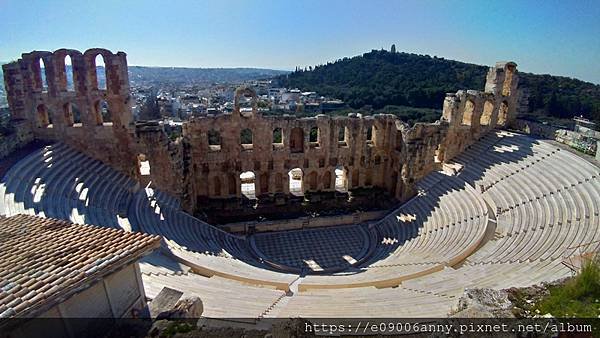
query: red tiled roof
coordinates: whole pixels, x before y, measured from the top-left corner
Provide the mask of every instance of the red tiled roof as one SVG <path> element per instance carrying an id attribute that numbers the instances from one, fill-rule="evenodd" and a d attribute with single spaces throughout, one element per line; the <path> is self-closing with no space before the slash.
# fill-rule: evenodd
<path id="1" fill-rule="evenodd" d="M 29 317 L 37 315 L 41 308 L 48 308 L 77 291 L 86 288 L 92 283 L 119 268 L 136 260 L 160 246 L 160 237 L 141 233 L 128 232 L 94 226 L 74 224 L 64 221 L 27 215 L 17 215 L 7 218 L 0 218 L 0 318 L 13 317 Z"/>

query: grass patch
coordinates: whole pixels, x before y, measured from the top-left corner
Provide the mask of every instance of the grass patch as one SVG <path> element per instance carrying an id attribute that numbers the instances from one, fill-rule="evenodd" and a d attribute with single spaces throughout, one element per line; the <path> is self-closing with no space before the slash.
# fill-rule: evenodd
<path id="1" fill-rule="evenodd" d="M 567 318 L 567 317 L 590 318 L 598 318 L 600 315 L 600 260 L 596 257 L 585 262 L 579 274 L 562 285 L 549 288 L 550 294 L 535 306 L 542 314 L 550 313 L 555 317 Z"/>
<path id="2" fill-rule="evenodd" d="M 164 331 L 161 335 L 161 336 L 166 337 L 172 337 L 177 334 L 190 332 L 195 329 L 195 325 L 191 323 L 185 322 L 181 322 L 175 321 L 177 322 L 170 323 L 169 325 Z"/>

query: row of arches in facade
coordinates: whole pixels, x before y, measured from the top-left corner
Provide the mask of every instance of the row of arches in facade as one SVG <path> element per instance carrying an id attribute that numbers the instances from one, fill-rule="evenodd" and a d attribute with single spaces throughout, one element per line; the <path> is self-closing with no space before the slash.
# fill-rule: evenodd
<path id="1" fill-rule="evenodd" d="M 304 152 L 304 141 L 305 143 L 304 129 L 299 127 L 291 128 L 289 143 L 291 153 L 299 153 Z M 208 143 L 210 150 L 220 150 L 223 142 L 220 132 L 214 129 L 210 129 L 207 134 Z M 252 149 L 254 142 L 252 129 L 248 128 L 240 130 L 240 145 L 245 149 Z M 276 127 L 272 133 L 272 141 L 273 149 L 280 149 L 284 147 L 284 137 L 282 128 Z M 321 132 L 319 127 L 312 127 L 309 131 L 309 136 L 308 140 L 310 147 L 319 147 L 321 143 Z M 338 131 L 338 146 L 348 146 L 348 137 L 350 133 L 347 126 L 341 126 Z M 379 132 L 377 126 L 373 125 L 366 131 L 366 142 L 369 144 L 374 144 Z"/>
<path id="2" fill-rule="evenodd" d="M 103 90 L 107 90 L 107 70 L 105 64 L 104 56 L 102 54 L 98 54 L 94 59 L 93 65 L 95 68 L 95 80 L 94 89 Z M 75 74 L 72 59 L 70 55 L 65 55 L 62 65 L 66 79 L 66 90 L 73 92 L 75 91 Z M 36 69 L 38 78 L 41 79 L 41 88 L 42 92 L 48 92 L 48 74 L 46 64 L 43 58 L 39 56 Z"/>
<path id="3" fill-rule="evenodd" d="M 489 99 L 484 102 L 483 110 L 479 122 L 480 125 L 485 126 L 492 124 L 492 118 L 494 110 L 494 104 Z M 465 107 L 463 112 L 462 121 L 462 125 L 472 126 L 473 119 L 476 108 L 475 103 L 471 100 L 466 100 Z M 498 111 L 498 116 L 497 125 L 504 125 L 507 119 L 508 109 L 508 105 L 506 101 L 501 101 Z"/>
<path id="4" fill-rule="evenodd" d="M 84 123 L 82 119 L 81 111 L 77 104 L 70 102 L 66 102 L 62 107 L 63 118 L 67 126 L 78 127 L 83 126 Z M 105 100 L 98 100 L 93 105 L 93 111 L 94 121 L 96 125 L 102 125 L 112 122 L 112 116 L 109 109 L 109 106 Z M 41 104 L 36 107 L 36 120 L 38 128 L 49 128 L 53 126 L 52 113 L 46 105 Z"/>
<path id="5" fill-rule="evenodd" d="M 316 171 L 312 171 L 308 175 L 304 175 L 304 171 L 300 168 L 294 168 L 288 171 L 287 176 L 287 181 L 283 173 L 275 173 L 273 183 L 276 192 L 284 192 L 284 184 L 287 184 L 287 189 L 291 195 L 298 196 L 303 196 L 305 190 L 310 190 L 315 191 L 319 189 L 319 181 L 324 189 L 331 189 L 332 187 L 337 191 L 343 193 L 348 192 L 348 186 L 354 187 L 358 187 L 358 171 L 354 172 L 352 182 L 348 182 L 347 171 L 343 166 L 338 166 L 331 172 L 326 170 L 320 177 Z M 261 174 L 257 182 L 257 178 L 254 172 L 250 171 L 240 173 L 238 181 L 233 174 L 227 175 L 227 182 L 223 182 L 222 176 L 216 176 L 212 178 L 211 190 L 210 193 L 212 196 L 237 195 L 237 186 L 239 182 L 241 195 L 249 199 L 256 199 L 257 195 L 269 193 L 269 175 L 266 173 Z"/>

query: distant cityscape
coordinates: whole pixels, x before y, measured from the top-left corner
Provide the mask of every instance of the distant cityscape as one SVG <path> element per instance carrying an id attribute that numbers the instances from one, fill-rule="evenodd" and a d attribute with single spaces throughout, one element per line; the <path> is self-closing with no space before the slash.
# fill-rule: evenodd
<path id="1" fill-rule="evenodd" d="M 287 74 L 287 71 L 247 68 L 225 68 L 219 69 L 146 67 L 130 67 L 129 73 L 132 94 L 134 98 L 133 112 L 135 120 L 148 120 L 159 119 L 175 123 L 197 117 L 222 114 L 232 112 L 234 103 L 234 91 L 240 86 L 251 86 L 258 95 L 257 109 L 264 114 L 292 114 L 313 115 L 335 111 L 347 107 L 343 101 L 332 97 L 324 96 L 312 91 L 302 91 L 297 88 L 286 88 L 278 85 L 277 76 Z M 8 104 L 4 87 L 0 84 L 0 114 L 2 119 L 8 119 Z M 98 67 L 98 81 L 103 86 L 105 81 L 104 67 Z M 72 72 L 67 68 L 67 82 L 72 85 Z M 251 108 L 249 102 L 241 102 L 242 110 Z"/>
<path id="2" fill-rule="evenodd" d="M 234 91 L 241 86 L 250 86 L 258 93 L 257 109 L 264 114 L 304 114 L 313 115 L 334 111 L 345 107 L 344 102 L 338 99 L 321 95 L 317 92 L 309 91 L 304 92 L 297 88 L 290 88 L 280 87 L 276 78 L 256 79 L 210 83 L 198 83 L 193 81 L 181 83 L 176 83 L 153 80 L 147 78 L 143 80 L 137 79 L 131 79 L 132 94 L 136 100 L 133 109 L 134 116 L 137 120 L 160 119 L 167 119 L 175 121 L 181 121 L 196 117 L 215 115 L 232 112 L 234 107 Z M 250 97 L 248 101 L 240 103 L 242 110 L 251 109 Z"/>

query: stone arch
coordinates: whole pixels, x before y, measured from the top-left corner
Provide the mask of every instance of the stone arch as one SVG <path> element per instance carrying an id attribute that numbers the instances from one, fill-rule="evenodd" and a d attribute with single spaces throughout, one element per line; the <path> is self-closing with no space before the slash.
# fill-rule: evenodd
<path id="1" fill-rule="evenodd" d="M 272 138 L 272 143 L 278 145 L 283 145 L 283 135 L 282 128 L 278 127 L 273 129 Z"/>
<path id="2" fill-rule="evenodd" d="M 290 151 L 293 153 L 299 153 L 303 152 L 304 148 L 304 133 L 303 129 L 299 127 L 296 127 L 291 130 L 290 143 Z"/>
<path id="3" fill-rule="evenodd" d="M 379 127 L 375 124 L 373 124 L 372 129 L 372 141 L 375 146 L 379 146 L 381 136 L 380 133 Z"/>
<path id="4" fill-rule="evenodd" d="M 480 120 L 480 125 L 490 125 L 494 108 L 494 105 L 491 100 L 486 100 L 484 104 L 483 111 Z"/>
<path id="5" fill-rule="evenodd" d="M 145 154 L 138 154 L 137 158 L 138 164 L 138 171 L 141 176 L 149 176 L 151 173 L 151 168 L 150 163 L 148 159 Z"/>
<path id="6" fill-rule="evenodd" d="M 316 191 L 318 188 L 318 176 L 316 171 L 312 171 L 307 177 L 309 189 L 312 191 Z"/>
<path id="7" fill-rule="evenodd" d="M 229 174 L 228 177 L 228 191 L 229 195 L 237 195 L 237 181 L 235 175 L 231 174 Z"/>
<path id="8" fill-rule="evenodd" d="M 506 101 L 502 101 L 499 107 L 498 116 L 498 120 L 497 124 L 501 126 L 505 126 L 508 119 L 508 104 Z"/>
<path id="9" fill-rule="evenodd" d="M 348 145 L 348 141 L 349 131 L 347 126 L 340 126 L 338 130 L 338 146 L 346 146 Z"/>
<path id="10" fill-rule="evenodd" d="M 101 90 L 107 90 L 107 83 L 108 81 L 107 76 L 106 65 L 106 61 L 102 55 L 103 54 L 97 54 L 94 59 L 94 66 L 95 66 L 94 70 L 96 74 L 96 89 Z M 98 68 L 101 68 L 105 71 L 103 72 Z"/>
<path id="11" fill-rule="evenodd" d="M 359 186 L 359 171 L 357 168 L 352 171 L 351 184 L 352 182 L 352 188 L 355 188 Z"/>
<path id="12" fill-rule="evenodd" d="M 329 171 L 325 171 L 322 176 L 322 178 L 321 182 L 322 188 L 326 190 L 331 189 L 331 172 Z"/>
<path id="13" fill-rule="evenodd" d="M 243 86 L 237 88 L 235 92 L 234 99 L 234 111 L 244 117 L 250 117 L 255 115 L 257 111 L 257 106 L 258 102 L 256 92 L 251 88 L 247 86 Z"/>
<path id="14" fill-rule="evenodd" d="M 347 192 L 348 188 L 347 186 L 348 184 L 348 180 L 347 176 L 348 170 L 339 164 L 334 170 L 335 178 L 335 187 L 336 191 L 344 193 Z"/>
<path id="15" fill-rule="evenodd" d="M 65 90 L 68 91 L 75 91 L 75 80 L 73 65 L 73 60 L 71 56 L 67 54 L 64 60 L 65 76 Z"/>
<path id="16" fill-rule="evenodd" d="M 372 170 L 368 169 L 367 169 L 365 173 L 365 178 L 364 185 L 367 186 L 372 186 L 373 184 L 373 179 Z"/>
<path id="17" fill-rule="evenodd" d="M 44 58 L 39 58 L 38 61 L 38 66 L 40 70 L 39 75 L 40 73 L 40 78 L 41 90 L 44 94 L 44 92 L 48 92 L 49 88 L 49 84 L 48 67 Z"/>
<path id="18" fill-rule="evenodd" d="M 46 128 L 51 127 L 52 123 L 52 120 L 47 108 L 45 104 L 41 104 L 37 106 L 36 111 L 36 116 L 37 126 L 40 128 Z"/>
<path id="19" fill-rule="evenodd" d="M 303 196 L 303 171 L 299 168 L 293 168 L 288 172 L 289 180 L 289 190 L 290 194 L 297 196 Z"/>
<path id="20" fill-rule="evenodd" d="M 80 75 L 81 67 L 78 67 L 83 56 L 81 52 L 71 49 L 60 49 L 53 52 L 54 63 L 56 66 L 57 72 L 56 76 L 58 80 L 58 89 L 62 91 L 75 92 L 79 91 L 77 84 L 80 78 L 85 78 L 85 75 Z"/>
<path id="21" fill-rule="evenodd" d="M 97 100 L 94 104 L 94 118 L 96 122 L 97 125 L 103 125 L 104 123 L 108 123 L 112 124 L 112 113 L 111 113 L 109 104 L 105 100 L 101 99 Z"/>
<path id="22" fill-rule="evenodd" d="M 443 154 L 441 144 L 438 143 L 434 151 L 434 163 L 441 163 L 443 160 Z"/>
<path id="23" fill-rule="evenodd" d="M 475 109 L 475 104 L 473 100 L 469 99 L 465 102 L 465 105 L 462 118 L 462 125 L 470 126 L 472 125 L 472 121 Z"/>
<path id="24" fill-rule="evenodd" d="M 221 145 L 222 141 L 221 137 L 220 132 L 214 129 L 212 129 L 208 131 L 207 136 L 207 140 L 209 147 L 210 150 L 215 151 L 221 150 Z"/>
<path id="25" fill-rule="evenodd" d="M 23 54 L 23 59 L 28 65 L 29 73 L 31 76 L 31 84 L 34 92 L 47 92 L 49 87 L 48 86 L 49 82 L 43 80 L 47 80 L 49 62 L 45 62 L 52 57 L 52 53 L 45 51 L 35 51 L 27 54 Z"/>
<path id="26" fill-rule="evenodd" d="M 309 141 L 311 145 L 312 146 L 316 145 L 317 146 L 319 145 L 320 139 L 320 129 L 317 127 L 315 126 L 311 128 L 309 134 Z"/>
<path id="27" fill-rule="evenodd" d="M 260 187 L 260 193 L 263 194 L 267 194 L 269 191 L 269 175 L 266 173 L 262 173 L 260 177 L 259 183 Z"/>
<path id="28" fill-rule="evenodd" d="M 275 188 L 276 192 L 283 192 L 283 175 L 280 173 L 276 173 L 275 176 Z"/>
<path id="29" fill-rule="evenodd" d="M 240 174 L 241 185 L 241 192 L 243 196 L 249 199 L 256 199 L 256 195 L 255 176 L 254 172 L 250 171 L 247 171 Z"/>
<path id="30" fill-rule="evenodd" d="M 240 133 L 240 143 L 243 149 L 244 150 L 248 150 L 252 149 L 253 145 L 253 134 L 251 129 L 247 128 L 244 128 Z"/>
<path id="31" fill-rule="evenodd" d="M 86 66 L 87 76 L 91 89 L 96 90 L 108 90 L 110 86 L 111 81 L 110 76 L 107 70 L 110 61 L 113 55 L 109 50 L 98 48 L 93 48 L 85 51 L 83 55 L 85 64 Z M 104 80 L 102 85 L 98 76 L 98 66 L 97 62 L 102 60 L 102 64 L 104 71 Z M 100 59 L 97 57 L 100 56 Z"/>
<path id="32" fill-rule="evenodd" d="M 372 143 L 373 139 L 373 126 L 369 126 L 366 131 L 366 139 L 367 143 Z"/>
<path id="33" fill-rule="evenodd" d="M 214 176 L 213 179 L 213 190 L 214 196 L 221 196 L 222 192 L 222 187 L 221 180 L 219 176 Z"/>
<path id="34" fill-rule="evenodd" d="M 79 108 L 75 103 L 71 102 L 66 102 L 63 106 L 63 115 L 67 126 L 81 127 L 83 123 L 82 124 L 81 112 Z"/>

